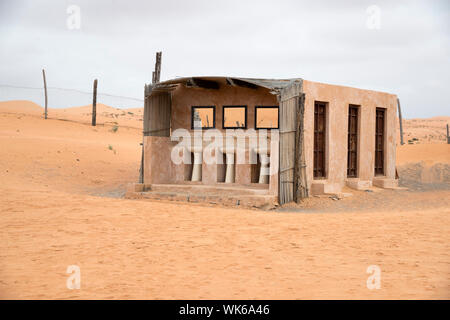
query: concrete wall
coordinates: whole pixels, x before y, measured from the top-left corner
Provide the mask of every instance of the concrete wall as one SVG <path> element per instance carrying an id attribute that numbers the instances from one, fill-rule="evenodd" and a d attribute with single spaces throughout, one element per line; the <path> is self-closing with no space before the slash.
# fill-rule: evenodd
<path id="1" fill-rule="evenodd" d="M 387 179 L 395 179 L 396 139 L 396 99 L 396 95 L 387 93 L 319 83 L 303 80 L 303 90 L 305 94 L 305 144 L 307 168 L 307 176 L 309 187 L 313 184 L 327 184 L 325 190 L 332 192 L 339 192 L 341 187 L 347 182 L 347 148 L 348 110 L 349 104 L 360 105 L 359 120 L 358 180 L 372 182 L 374 177 L 375 123 L 375 113 L 377 107 L 386 108 L 385 139 L 385 174 Z M 328 102 L 327 116 L 326 145 L 326 169 L 327 175 L 326 179 L 318 180 L 313 180 L 314 115 L 314 101 Z M 316 188 L 318 194 L 321 188 Z"/>

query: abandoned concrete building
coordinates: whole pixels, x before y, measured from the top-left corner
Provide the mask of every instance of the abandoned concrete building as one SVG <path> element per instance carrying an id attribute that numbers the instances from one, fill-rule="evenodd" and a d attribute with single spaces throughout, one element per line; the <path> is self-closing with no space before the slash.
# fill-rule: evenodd
<path id="1" fill-rule="evenodd" d="M 258 207 L 267 204 L 282 204 L 312 195 L 341 193 L 344 186 L 360 190 L 368 189 L 373 185 L 383 188 L 393 188 L 397 186 L 396 173 L 396 123 L 397 97 L 393 94 L 314 82 L 298 78 L 282 80 L 218 77 L 187 77 L 146 85 L 141 182 L 129 185 L 126 197 L 202 202 Z M 206 152 L 213 157 L 215 161 L 205 161 Z M 183 161 L 173 160 L 179 156 Z"/>

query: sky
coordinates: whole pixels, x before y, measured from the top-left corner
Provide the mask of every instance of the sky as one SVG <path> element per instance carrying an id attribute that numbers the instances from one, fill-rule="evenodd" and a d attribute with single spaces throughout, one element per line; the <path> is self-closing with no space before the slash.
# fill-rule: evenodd
<path id="1" fill-rule="evenodd" d="M 155 51 L 162 51 L 161 80 L 185 76 L 200 76 L 205 75 L 268 78 L 300 78 L 315 81 L 395 93 L 400 98 L 403 116 L 409 118 L 450 115 L 449 95 L 450 73 L 450 1 L 420 1 L 408 0 L 310 1 L 288 0 L 271 1 L 215 0 L 166 1 L 106 0 L 42 0 L 38 1 L 0 0 L 0 100 L 21 99 L 43 104 L 42 81 L 42 69 L 46 69 L 47 85 L 51 87 L 75 89 L 86 93 L 49 89 L 49 107 L 65 107 L 90 104 L 93 79 L 98 79 L 98 92 L 132 98 L 136 100 L 100 95 L 98 101 L 118 107 L 142 107 L 144 83 L 150 83 L 155 61 Z M 23 89 L 14 87 L 28 87 L 37 89 Z"/>

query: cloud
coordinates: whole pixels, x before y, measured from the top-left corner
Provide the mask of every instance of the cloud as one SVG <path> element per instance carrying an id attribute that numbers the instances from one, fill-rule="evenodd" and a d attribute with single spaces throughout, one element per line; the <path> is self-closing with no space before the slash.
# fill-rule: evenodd
<path id="1" fill-rule="evenodd" d="M 162 79 L 192 75 L 222 75 L 277 78 L 301 77 L 306 79 L 398 93 L 406 117 L 421 117 L 448 114 L 448 94 L 443 84 L 449 83 L 449 1 L 314 1 L 182 1 L 103 1 L 73 0 L 69 2 L 57 1 L 17 1 L 7 0 L 0 3 L 0 83 L 34 86 L 41 86 L 41 68 L 46 67 L 49 84 L 90 91 L 94 77 L 99 79 L 99 87 L 105 92 L 141 98 L 144 83 L 150 83 L 155 51 L 163 50 Z M 69 30 L 66 25 L 68 4 L 78 5 L 81 9 L 81 30 Z M 381 23 L 379 31 L 366 28 L 367 7 L 374 4 L 380 7 Z M 70 105 L 71 101 L 62 100 L 54 107 Z"/>

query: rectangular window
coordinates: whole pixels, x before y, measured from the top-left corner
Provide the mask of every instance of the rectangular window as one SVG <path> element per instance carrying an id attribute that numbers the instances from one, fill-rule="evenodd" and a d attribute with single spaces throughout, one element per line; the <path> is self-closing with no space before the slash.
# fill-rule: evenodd
<path id="1" fill-rule="evenodd" d="M 327 103 L 323 102 L 315 102 L 314 109 L 314 170 L 314 178 L 322 178 L 326 177 L 325 166 L 325 153 L 326 125 L 326 111 Z"/>
<path id="2" fill-rule="evenodd" d="M 225 129 L 240 129 L 238 128 L 247 129 L 247 106 L 223 106 L 222 123 L 222 127 Z"/>
<path id="3" fill-rule="evenodd" d="M 385 108 L 376 108 L 376 119 L 375 142 L 375 175 L 384 175 L 384 155 L 385 143 L 384 139 L 385 129 Z"/>
<path id="4" fill-rule="evenodd" d="M 191 117 L 191 129 L 200 129 L 200 128 L 204 129 L 215 128 L 215 106 L 192 106 Z"/>
<path id="5" fill-rule="evenodd" d="M 278 129 L 279 121 L 279 107 L 277 106 L 256 106 L 255 109 L 255 129 Z"/>
<path id="6" fill-rule="evenodd" d="M 348 115 L 348 148 L 347 171 L 347 177 L 357 177 L 358 140 L 358 120 L 359 106 L 354 105 L 350 105 Z"/>

